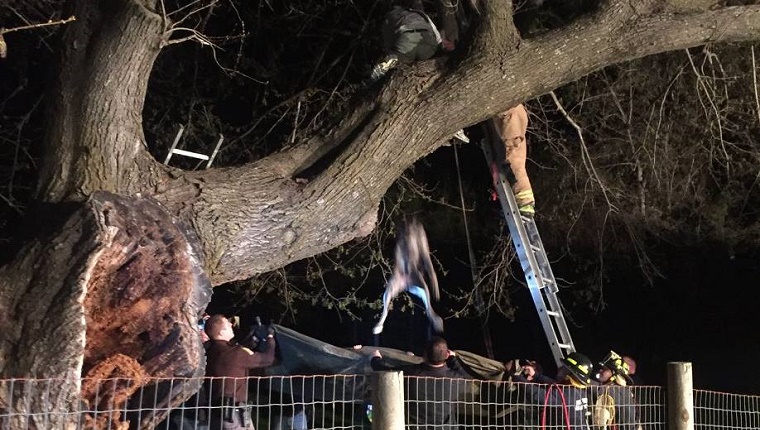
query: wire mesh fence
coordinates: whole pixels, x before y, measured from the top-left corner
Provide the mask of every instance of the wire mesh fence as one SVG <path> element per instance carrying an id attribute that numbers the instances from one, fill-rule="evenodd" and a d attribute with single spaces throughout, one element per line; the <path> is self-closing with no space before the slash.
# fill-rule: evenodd
<path id="1" fill-rule="evenodd" d="M 714 429 L 760 429 L 760 396 L 733 394 L 702 390 L 693 390 L 694 400 L 695 429 L 699 430 Z"/>
<path id="2" fill-rule="evenodd" d="M 252 424 L 257 430 L 370 429 L 372 419 L 371 390 L 369 378 L 364 375 L 314 375 L 308 376 L 273 376 L 238 379 L 210 378 L 188 378 L 137 380 L 116 378 L 97 380 L 13 379 L 0 381 L 0 430 L 28 429 L 188 429 L 203 430 L 217 428 L 236 419 Z M 658 430 L 667 428 L 665 393 L 660 386 L 595 386 L 580 388 L 569 386 L 443 378 L 405 377 L 403 391 L 407 428 L 412 430 L 443 429 L 579 429 Z M 760 396 L 753 396 L 694 390 L 695 429 L 760 429 Z M 242 385 L 247 398 L 227 405 L 211 398 L 209 386 L 215 383 L 225 385 L 233 391 Z"/>
<path id="3" fill-rule="evenodd" d="M 595 386 L 580 388 L 571 386 L 495 381 L 451 380 L 407 377 L 405 394 L 407 429 L 431 429 L 430 423 L 435 423 L 434 428 L 485 429 L 605 429 L 635 430 L 639 428 L 654 429 L 664 429 L 666 420 L 664 394 L 660 387 L 646 386 L 628 387 L 610 386 Z"/>

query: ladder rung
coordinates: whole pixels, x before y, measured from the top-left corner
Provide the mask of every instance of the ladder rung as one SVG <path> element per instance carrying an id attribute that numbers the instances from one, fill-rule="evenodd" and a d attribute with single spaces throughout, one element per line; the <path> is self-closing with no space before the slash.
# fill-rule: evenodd
<path id="1" fill-rule="evenodd" d="M 558 366 L 562 365 L 562 360 L 566 354 L 574 351 L 574 345 L 566 325 L 561 306 L 557 297 L 558 286 L 553 274 L 550 263 L 543 246 L 534 217 L 520 213 L 513 191 L 508 181 L 503 167 L 494 160 L 493 153 L 493 147 L 486 141 L 483 145 L 484 152 L 490 167 L 494 182 L 510 232 L 515 249 L 517 253 L 540 320 Z M 493 143 L 498 143 L 492 125 L 489 135 L 495 139 Z"/>
<path id="2" fill-rule="evenodd" d="M 171 151 L 175 154 L 181 155 L 185 156 L 202 160 L 209 160 L 209 157 L 203 154 L 198 153 L 175 148 Z"/>

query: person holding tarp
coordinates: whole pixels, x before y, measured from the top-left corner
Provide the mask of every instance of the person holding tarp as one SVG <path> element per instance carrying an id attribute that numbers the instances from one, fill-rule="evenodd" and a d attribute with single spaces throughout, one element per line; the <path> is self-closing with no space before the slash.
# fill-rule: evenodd
<path id="1" fill-rule="evenodd" d="M 529 384 L 525 386 L 525 402 L 532 411 L 537 406 L 537 413 L 528 413 L 526 416 L 539 422 L 525 423 L 535 425 L 542 429 L 557 428 L 572 430 L 590 430 L 590 424 L 589 399 L 593 393 L 590 388 L 595 383 L 592 379 L 593 362 L 586 356 L 574 351 L 562 360 L 563 364 L 559 369 L 556 381 L 546 378 L 542 378 L 542 384 Z M 512 381 L 516 381 L 514 375 Z M 517 376 L 517 381 L 521 380 Z"/>
<path id="2" fill-rule="evenodd" d="M 422 363 L 400 368 L 395 368 L 387 364 L 378 350 L 375 350 L 371 363 L 372 369 L 377 371 L 390 370 L 403 370 L 406 383 L 405 392 L 407 396 L 406 409 L 406 417 L 409 429 L 428 430 L 457 430 L 457 415 L 455 402 L 462 397 L 466 389 L 466 382 L 462 379 L 471 379 L 470 375 L 461 367 L 453 352 L 449 350 L 446 340 L 435 335 L 427 345 Z"/>
<path id="3" fill-rule="evenodd" d="M 227 318 L 219 314 L 210 317 L 205 324 L 205 330 L 210 340 L 210 345 L 207 350 L 207 357 L 206 376 L 209 377 L 211 406 L 210 429 L 237 430 L 254 430 L 251 415 L 251 408 L 248 404 L 248 376 L 251 369 L 265 367 L 273 364 L 275 360 L 275 352 L 276 344 L 273 330 L 268 330 L 267 334 L 260 336 L 265 339 L 265 346 L 261 347 L 261 352 L 257 352 L 232 342 L 234 336 L 233 325 Z"/>

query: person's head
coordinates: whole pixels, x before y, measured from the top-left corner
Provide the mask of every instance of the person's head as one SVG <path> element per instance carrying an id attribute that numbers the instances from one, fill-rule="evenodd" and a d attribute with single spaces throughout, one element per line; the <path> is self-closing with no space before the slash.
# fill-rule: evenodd
<path id="1" fill-rule="evenodd" d="M 629 367 L 622 357 L 613 351 L 610 351 L 599 364 L 599 371 L 596 376 L 596 379 L 601 383 L 607 383 L 625 386 L 631 383 L 631 380 L 629 374 Z"/>
<path id="2" fill-rule="evenodd" d="M 542 366 L 535 360 L 520 360 L 520 364 L 523 370 L 522 373 L 523 375 L 528 381 L 532 381 L 536 376 L 542 374 L 543 372 Z"/>
<path id="3" fill-rule="evenodd" d="M 636 369 L 637 365 L 635 360 L 632 358 L 628 356 L 623 356 L 622 358 L 624 362 L 628 365 L 629 372 L 627 373 L 630 375 L 635 375 L 636 373 Z"/>
<path id="4" fill-rule="evenodd" d="M 438 336 L 434 336 L 429 343 L 425 352 L 425 359 L 429 364 L 438 365 L 445 363 L 449 356 L 449 349 L 446 340 Z"/>
<path id="5" fill-rule="evenodd" d="M 215 314 L 208 319 L 205 324 L 205 330 L 210 339 L 215 340 L 224 340 L 229 341 L 234 337 L 234 333 L 231 322 L 223 315 L 219 314 Z"/>
<path id="6" fill-rule="evenodd" d="M 589 386 L 591 383 L 591 373 L 593 366 L 592 362 L 586 355 L 576 352 L 572 352 L 567 357 L 562 360 L 563 364 L 558 374 L 558 379 L 560 382 L 567 383 L 576 387 L 581 388 Z"/>
<path id="7" fill-rule="evenodd" d="M 609 382 L 613 375 L 613 373 L 609 368 L 605 367 L 601 367 L 597 373 L 595 378 L 599 382 L 603 384 L 605 384 Z"/>

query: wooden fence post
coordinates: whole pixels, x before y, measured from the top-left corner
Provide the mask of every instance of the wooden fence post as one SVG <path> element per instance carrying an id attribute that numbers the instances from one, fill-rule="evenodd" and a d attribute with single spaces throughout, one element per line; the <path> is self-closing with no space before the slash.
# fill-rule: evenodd
<path id="1" fill-rule="evenodd" d="M 694 409 L 693 394 L 692 371 L 692 364 L 688 362 L 669 362 L 667 368 L 667 393 L 666 391 L 668 406 L 668 430 L 694 430 Z"/>
<path id="2" fill-rule="evenodd" d="M 404 409 L 404 395 L 403 372 L 399 371 L 383 371 L 381 372 L 372 372 L 371 377 L 372 426 L 372 430 L 404 430 L 405 426 Z"/>

